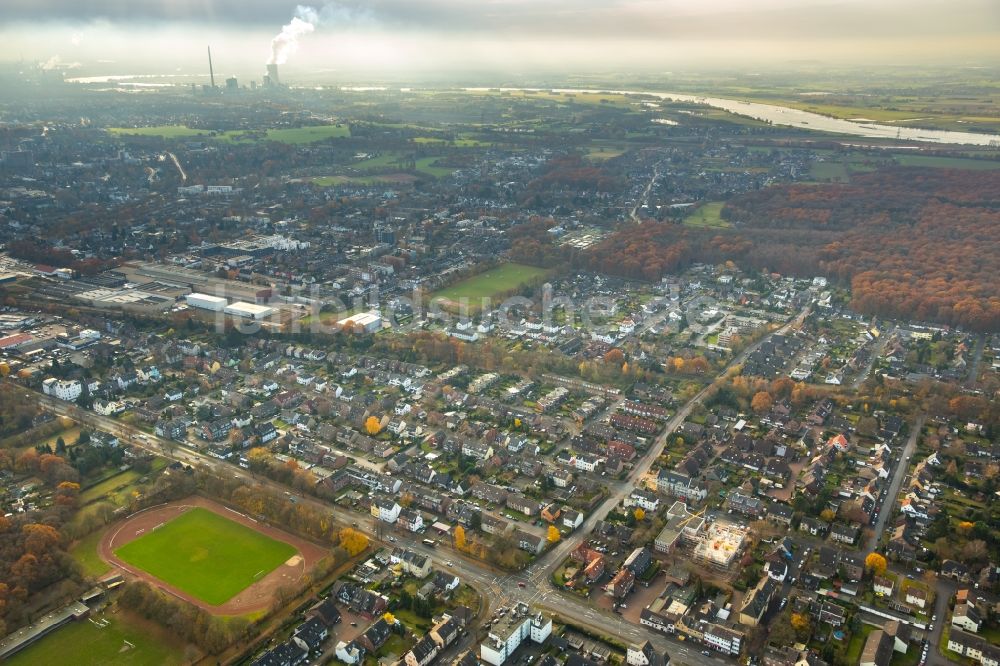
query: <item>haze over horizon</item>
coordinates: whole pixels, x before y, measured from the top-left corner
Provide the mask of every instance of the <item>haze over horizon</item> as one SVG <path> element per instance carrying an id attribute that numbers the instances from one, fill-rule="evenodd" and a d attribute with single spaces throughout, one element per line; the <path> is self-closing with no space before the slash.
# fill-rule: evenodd
<path id="1" fill-rule="evenodd" d="M 655 72 L 684 67 L 767 67 L 812 60 L 847 65 L 899 65 L 928 63 L 973 66 L 995 65 L 1000 52 L 1000 4 L 986 0 L 957 0 L 953 2 L 885 0 L 872 7 L 870 0 L 761 0 L 749 8 L 739 0 L 707 0 L 698 4 L 673 0 L 487 0 L 379 0 L 307 6 L 267 0 L 155 0 L 138 4 L 119 0 L 99 0 L 83 3 L 60 0 L 9 0 L 0 5 L 0 36 L 5 42 L 5 61 L 37 62 L 72 75 L 111 73 L 192 73 L 205 69 L 204 44 L 212 44 L 217 75 L 260 75 L 265 62 L 275 58 L 292 72 L 344 76 L 369 74 L 387 78 L 446 76 L 452 72 L 517 73 Z"/>

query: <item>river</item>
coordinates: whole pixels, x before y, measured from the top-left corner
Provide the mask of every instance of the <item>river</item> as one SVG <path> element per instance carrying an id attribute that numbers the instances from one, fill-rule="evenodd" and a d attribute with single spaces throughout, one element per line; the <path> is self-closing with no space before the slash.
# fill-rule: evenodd
<path id="1" fill-rule="evenodd" d="M 627 95 L 645 95 L 667 101 L 694 102 L 725 110 L 731 113 L 764 121 L 777 125 L 828 133 L 871 138 L 881 138 L 944 144 L 995 146 L 1000 147 L 1000 135 L 968 132 L 923 129 L 833 118 L 810 112 L 782 106 L 722 98 L 665 92 L 556 88 L 550 89 L 528 88 L 466 88 L 466 90 L 479 92 L 491 90 L 565 93 L 572 94 L 600 93 Z"/>

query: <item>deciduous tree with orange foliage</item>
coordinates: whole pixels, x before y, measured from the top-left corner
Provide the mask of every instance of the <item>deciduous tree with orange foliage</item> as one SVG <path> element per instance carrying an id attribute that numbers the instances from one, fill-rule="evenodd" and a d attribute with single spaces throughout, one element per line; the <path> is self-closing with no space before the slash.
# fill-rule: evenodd
<path id="1" fill-rule="evenodd" d="M 884 556 L 876 552 L 872 552 L 867 555 L 865 559 L 865 568 L 870 571 L 875 575 L 883 575 L 887 568 L 887 562 Z"/>
<path id="2" fill-rule="evenodd" d="M 343 529 L 339 532 L 340 546 L 352 557 L 358 555 L 368 547 L 369 543 L 368 537 L 364 534 L 352 528 L 348 527 Z"/>
<path id="3" fill-rule="evenodd" d="M 773 400 L 770 394 L 766 391 L 760 391 L 755 393 L 751 402 L 751 409 L 758 414 L 763 414 L 769 412 L 773 404 Z"/>

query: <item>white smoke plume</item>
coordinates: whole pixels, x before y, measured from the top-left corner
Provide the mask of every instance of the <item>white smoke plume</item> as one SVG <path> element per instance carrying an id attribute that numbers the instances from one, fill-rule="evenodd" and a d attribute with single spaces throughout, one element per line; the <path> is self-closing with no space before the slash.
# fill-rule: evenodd
<path id="1" fill-rule="evenodd" d="M 271 52 L 267 64 L 285 64 L 289 56 L 293 54 L 298 48 L 298 42 L 304 36 L 314 31 L 319 21 L 319 14 L 313 7 L 298 5 L 295 14 L 289 23 L 283 26 L 281 32 L 271 40 Z"/>

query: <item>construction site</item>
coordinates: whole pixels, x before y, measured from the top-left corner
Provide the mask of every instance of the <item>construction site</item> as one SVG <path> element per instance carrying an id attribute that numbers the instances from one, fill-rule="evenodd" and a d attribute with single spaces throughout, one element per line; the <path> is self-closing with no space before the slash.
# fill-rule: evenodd
<path id="1" fill-rule="evenodd" d="M 719 571 L 727 571 L 736 557 L 741 553 L 747 540 L 748 530 L 746 526 L 732 523 L 716 521 L 708 524 L 706 529 L 702 530 L 693 544 L 693 558 L 695 562 Z"/>
<path id="2" fill-rule="evenodd" d="M 748 537 L 748 529 L 745 525 L 710 520 L 705 517 L 705 509 L 691 513 L 684 502 L 677 501 L 668 509 L 666 525 L 656 539 L 654 545 L 656 551 L 665 554 L 671 554 L 679 550 L 689 555 L 692 560 L 698 564 L 720 572 L 727 571 L 736 557 L 741 553 Z"/>

